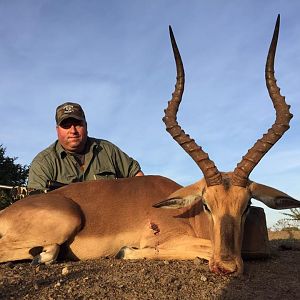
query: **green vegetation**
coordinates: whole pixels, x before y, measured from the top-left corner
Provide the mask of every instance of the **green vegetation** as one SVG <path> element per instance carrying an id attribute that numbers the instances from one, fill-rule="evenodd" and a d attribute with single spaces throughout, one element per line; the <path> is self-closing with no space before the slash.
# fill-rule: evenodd
<path id="1" fill-rule="evenodd" d="M 12 157 L 6 156 L 6 149 L 1 143 L 0 148 L 0 185 L 14 186 L 18 186 L 25 185 L 27 180 L 29 169 L 27 165 L 16 164 L 17 157 Z M 10 194 L 10 190 L 6 189 L 0 189 L 0 209 L 2 209 L 9 205 L 12 201 Z"/>

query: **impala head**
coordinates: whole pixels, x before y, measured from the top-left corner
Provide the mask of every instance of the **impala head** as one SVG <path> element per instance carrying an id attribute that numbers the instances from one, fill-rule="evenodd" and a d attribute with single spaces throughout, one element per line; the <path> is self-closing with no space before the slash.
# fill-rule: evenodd
<path id="1" fill-rule="evenodd" d="M 257 141 L 237 165 L 233 172 L 227 173 L 220 172 L 205 151 L 199 146 L 182 130 L 177 121 L 176 116 L 182 97 L 184 88 L 184 72 L 182 60 L 172 31 L 170 26 L 170 36 L 176 64 L 177 74 L 177 80 L 174 92 L 166 110 L 163 120 L 169 133 L 192 158 L 202 171 L 204 178 L 192 185 L 181 189 L 170 195 L 168 199 L 154 206 L 156 207 L 177 208 L 191 205 L 198 201 L 210 219 L 210 235 L 212 243 L 212 256 L 209 263 L 211 271 L 224 274 L 233 273 L 241 273 L 243 269 L 243 262 L 241 256 L 241 251 L 244 223 L 252 198 L 256 199 L 275 209 L 283 209 L 295 207 L 300 207 L 300 202 L 278 190 L 250 181 L 249 176 L 254 168 L 268 151 L 281 137 L 289 127 L 289 122 L 292 117 L 289 111 L 289 106 L 285 102 L 285 98 L 281 95 L 274 76 L 274 61 L 279 29 L 280 18 L 278 16 L 266 63 L 265 73 L 267 89 L 276 111 L 276 121 L 263 137 Z"/>

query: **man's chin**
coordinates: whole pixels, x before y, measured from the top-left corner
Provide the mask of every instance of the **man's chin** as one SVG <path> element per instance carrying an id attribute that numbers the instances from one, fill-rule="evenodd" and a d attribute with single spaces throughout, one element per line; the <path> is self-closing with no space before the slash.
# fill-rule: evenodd
<path id="1" fill-rule="evenodd" d="M 66 150 L 70 152 L 76 152 L 74 153 L 81 152 L 83 150 L 84 146 L 80 143 L 70 143 L 67 148 Z"/>

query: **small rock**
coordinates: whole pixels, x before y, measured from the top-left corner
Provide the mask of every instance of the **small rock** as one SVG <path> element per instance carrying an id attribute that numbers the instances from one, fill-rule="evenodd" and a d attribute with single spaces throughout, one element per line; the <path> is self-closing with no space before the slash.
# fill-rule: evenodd
<path id="1" fill-rule="evenodd" d="M 203 275 L 201 275 L 200 278 L 200 280 L 206 282 L 207 281 L 207 277 L 206 277 Z"/>
<path id="2" fill-rule="evenodd" d="M 69 270 L 68 267 L 64 267 L 62 270 L 62 275 L 64 275 L 64 276 L 68 274 L 69 274 Z"/>
<path id="3" fill-rule="evenodd" d="M 11 262 L 9 262 L 6 264 L 8 268 L 12 269 L 16 266 Z"/>
<path id="4" fill-rule="evenodd" d="M 202 264 L 204 263 L 204 260 L 198 257 L 196 257 L 193 262 L 194 262 L 195 265 Z"/>

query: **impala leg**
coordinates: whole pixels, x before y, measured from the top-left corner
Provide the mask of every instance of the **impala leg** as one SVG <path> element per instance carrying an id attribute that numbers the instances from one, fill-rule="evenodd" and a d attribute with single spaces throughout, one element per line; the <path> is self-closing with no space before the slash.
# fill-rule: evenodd
<path id="1" fill-rule="evenodd" d="M 29 253 L 31 249 L 32 248 L 21 248 L 12 250 L 8 248 L 2 248 L 1 242 L 0 244 L 0 263 L 11 261 L 21 260 L 32 259 L 32 255 Z"/>
<path id="2" fill-rule="evenodd" d="M 56 244 L 52 244 L 54 245 L 50 245 L 44 246 L 42 252 L 41 252 L 33 258 L 32 263 L 34 265 L 40 264 L 41 263 L 50 264 L 56 261 L 60 249 L 60 245 Z"/>
<path id="3" fill-rule="evenodd" d="M 182 236 L 184 237 L 175 240 L 171 240 L 154 246 L 147 246 L 143 248 L 123 247 L 119 252 L 116 257 L 124 259 L 141 259 L 145 258 L 147 259 L 170 260 L 183 260 L 194 259 L 197 257 L 209 260 L 212 252 L 211 247 L 211 241 L 209 240 L 197 238 L 189 236 Z"/>
<path id="4" fill-rule="evenodd" d="M 34 265 L 42 263 L 49 264 L 55 261 L 59 253 L 60 248 L 60 244 L 54 244 L 42 246 L 31 247 L 27 247 L 23 245 L 11 245 L 12 243 L 8 245 L 5 243 L 1 243 L 0 239 L 0 263 L 5 262 L 11 261 L 22 260 L 32 259 L 32 264 Z"/>
<path id="5" fill-rule="evenodd" d="M 8 207 L 0 213 L 0 262 L 14 261 L 16 260 L 33 259 L 33 263 L 51 263 L 56 259 L 60 249 L 60 245 L 72 239 L 80 230 L 82 226 L 82 212 L 79 206 L 75 202 L 68 198 L 59 195 L 48 193 L 50 194 L 34 195 L 20 200 Z"/>

